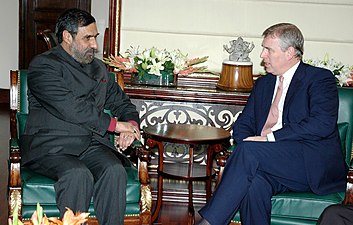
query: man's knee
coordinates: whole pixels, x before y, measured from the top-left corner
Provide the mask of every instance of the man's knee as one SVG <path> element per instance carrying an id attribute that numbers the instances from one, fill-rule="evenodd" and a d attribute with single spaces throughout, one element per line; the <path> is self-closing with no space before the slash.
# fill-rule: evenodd
<path id="1" fill-rule="evenodd" d="M 123 164 L 118 163 L 116 164 L 111 164 L 105 168 L 105 172 L 104 172 L 106 176 L 114 179 L 114 178 L 120 181 L 127 181 L 127 173 L 125 169 L 122 165 Z"/>
<path id="2" fill-rule="evenodd" d="M 93 186 L 94 182 L 94 178 L 92 174 L 88 168 L 82 167 L 78 167 L 80 168 L 74 168 L 67 170 L 59 180 L 66 181 L 73 185 L 74 183 L 78 185 L 86 185 Z"/>

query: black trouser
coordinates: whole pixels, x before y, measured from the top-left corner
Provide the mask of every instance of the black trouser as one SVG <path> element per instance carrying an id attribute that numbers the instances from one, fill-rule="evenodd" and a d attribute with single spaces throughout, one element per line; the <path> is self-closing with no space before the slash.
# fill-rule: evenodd
<path id="1" fill-rule="evenodd" d="M 121 162 L 112 151 L 109 147 L 103 145 L 93 140 L 88 149 L 79 156 L 53 154 L 49 154 L 37 160 L 28 167 L 36 172 L 51 178 L 57 180 L 55 184 L 56 198 L 57 205 L 60 211 L 61 219 L 67 207 L 71 209 L 75 212 L 87 212 L 92 197 L 93 197 L 95 212 L 100 225 L 123 225 L 126 205 L 126 192 L 127 174 Z"/>

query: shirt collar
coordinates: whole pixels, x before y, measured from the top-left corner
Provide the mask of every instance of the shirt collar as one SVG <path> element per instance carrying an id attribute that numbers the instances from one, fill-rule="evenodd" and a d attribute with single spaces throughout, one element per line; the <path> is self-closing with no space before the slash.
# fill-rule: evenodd
<path id="1" fill-rule="evenodd" d="M 284 81 L 283 79 L 284 85 L 289 84 L 291 81 L 300 63 L 300 62 L 299 60 L 296 64 L 289 69 L 282 75 L 284 79 Z M 278 76 L 277 81 L 279 78 Z"/>

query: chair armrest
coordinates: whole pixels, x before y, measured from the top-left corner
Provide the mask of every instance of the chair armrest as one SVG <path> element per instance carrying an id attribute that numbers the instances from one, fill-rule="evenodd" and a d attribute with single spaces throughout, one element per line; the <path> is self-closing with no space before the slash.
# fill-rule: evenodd
<path id="1" fill-rule="evenodd" d="M 343 204 L 350 205 L 348 204 L 353 204 L 353 166 L 352 168 L 353 162 L 353 158 L 350 162 L 349 169 L 347 175 L 347 180 L 346 189 L 345 198 L 343 202 Z"/>
<path id="2" fill-rule="evenodd" d="M 11 217 L 13 213 L 15 206 L 18 205 L 18 215 L 22 215 L 22 203 L 21 205 L 22 194 L 21 179 L 20 175 L 21 161 L 21 157 L 19 145 L 19 140 L 16 138 L 11 138 L 9 142 L 9 162 L 8 160 L 9 168 L 8 197 L 9 217 Z"/>
<path id="3" fill-rule="evenodd" d="M 345 198 L 343 203 L 346 204 L 353 204 L 353 168 L 350 168 L 347 175 L 347 182 Z"/>
<path id="4" fill-rule="evenodd" d="M 10 147 L 9 152 L 9 187 L 21 187 L 20 169 L 21 165 L 21 154 L 19 146 L 19 140 L 16 138 L 11 138 L 9 144 Z"/>
<path id="5" fill-rule="evenodd" d="M 226 163 L 228 158 L 233 151 L 235 150 L 236 146 L 237 145 L 230 145 L 232 146 L 228 147 L 226 151 L 222 151 L 217 154 L 216 158 L 216 162 L 219 167 L 218 172 L 217 170 L 217 175 L 215 187 L 216 189 L 222 177 L 224 169 Z"/>
<path id="6" fill-rule="evenodd" d="M 141 217 L 140 215 L 141 223 L 143 225 L 147 225 L 151 224 L 151 219 L 152 197 L 150 184 L 150 180 L 148 170 L 148 164 L 150 161 L 150 151 L 145 149 L 141 142 L 137 140 L 136 140 L 132 143 L 131 147 L 134 151 L 136 154 L 138 158 L 138 168 L 139 178 L 141 185 L 141 206 L 140 204 L 141 210 Z"/>

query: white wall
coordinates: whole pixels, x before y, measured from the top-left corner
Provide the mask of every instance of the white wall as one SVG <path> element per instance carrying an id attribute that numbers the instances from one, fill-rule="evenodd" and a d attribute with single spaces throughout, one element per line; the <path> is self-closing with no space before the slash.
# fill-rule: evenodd
<path id="1" fill-rule="evenodd" d="M 322 58 L 327 53 L 333 58 L 346 64 L 353 65 L 353 28 L 352 24 L 353 18 L 353 0 L 219 0 L 122 0 L 122 26 L 121 49 L 125 50 L 130 46 L 140 46 L 144 48 L 155 47 L 173 49 L 178 48 L 192 57 L 208 55 L 211 59 L 206 63 L 210 69 L 220 72 L 222 61 L 228 57 L 222 46 L 240 35 L 249 41 L 253 41 L 256 47 L 250 55 L 254 65 L 254 73 L 262 72 L 259 55 L 261 51 L 261 33 L 270 25 L 280 22 L 290 22 L 296 24 L 302 31 L 305 37 L 305 51 L 304 58 Z M 18 1 L 10 0 L 2 0 L 2 6 L 0 10 L 0 19 L 7 22 L 0 23 L 1 37 L 0 45 L 1 49 L 0 62 L 0 88 L 9 89 L 9 69 L 17 69 L 18 61 Z M 104 30 L 108 23 L 108 0 L 92 0 L 92 13 L 97 21 L 98 29 L 101 34 L 98 41 L 102 50 Z M 102 57 L 100 52 L 97 57 Z"/>
<path id="2" fill-rule="evenodd" d="M 103 54 L 102 50 L 103 48 L 104 34 L 105 29 L 108 25 L 109 21 L 109 0 L 92 0 L 91 12 L 94 17 L 95 17 L 99 35 L 97 38 L 98 44 L 98 52 L 96 56 L 96 57 L 101 58 L 102 58 Z"/>
<path id="3" fill-rule="evenodd" d="M 19 1 L 9 0 L 2 0 L 0 10 L 0 21 L 2 21 L 0 24 L 1 37 L 0 38 L 0 47 L 1 51 L 0 58 L 0 89 L 9 89 L 9 71 L 12 69 L 17 69 L 18 67 L 18 27 L 19 21 L 18 17 Z"/>
<path id="4" fill-rule="evenodd" d="M 229 56 L 223 49 L 223 44 L 227 44 L 238 36 L 242 36 L 245 40 L 254 42 L 255 48 L 250 56 L 254 64 L 254 74 L 262 72 L 259 55 L 261 51 L 262 32 L 271 25 L 281 22 L 290 22 L 296 24 L 303 32 L 305 39 L 305 51 L 304 58 L 323 58 L 326 53 L 331 57 L 346 64 L 353 64 L 353 0 L 222 0 L 122 0 L 122 27 L 121 50 L 125 50 L 130 46 L 140 46 L 144 48 L 149 48 L 153 46 L 170 49 L 178 48 L 193 57 L 209 55 L 210 59 L 207 63 L 209 69 L 220 72 L 222 61 Z"/>

